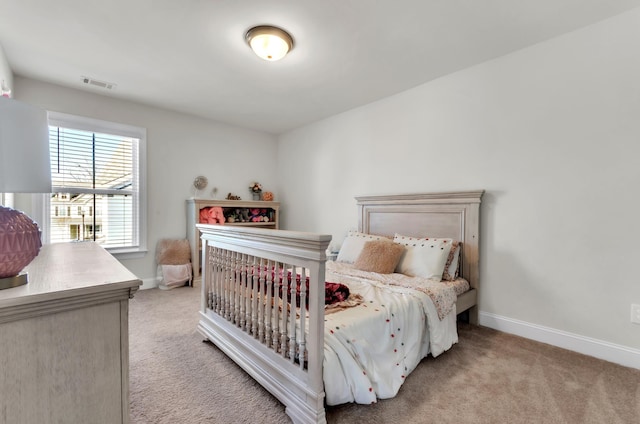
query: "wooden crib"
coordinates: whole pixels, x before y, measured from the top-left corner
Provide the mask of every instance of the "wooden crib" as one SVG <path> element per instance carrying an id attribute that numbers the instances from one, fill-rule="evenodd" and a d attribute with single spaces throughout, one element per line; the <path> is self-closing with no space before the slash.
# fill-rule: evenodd
<path id="1" fill-rule="evenodd" d="M 293 422 L 325 423 L 322 371 L 323 360 L 325 253 L 332 236 L 288 231 L 209 225 L 199 225 L 203 242 L 203 268 L 201 318 L 197 329 L 282 402 Z M 308 304 L 305 284 L 300 284 L 300 305 L 296 305 L 297 275 L 303 280 L 309 275 Z M 282 300 L 280 293 L 291 293 L 291 305 Z M 295 313 L 309 309 L 307 313 Z"/>
<path id="2" fill-rule="evenodd" d="M 286 406 L 286 412 L 295 423 L 325 423 L 323 377 L 325 272 L 326 250 L 331 240 L 331 235 L 289 231 L 215 225 L 197 225 L 201 232 L 203 245 L 202 260 L 203 267 L 201 312 L 198 331 L 216 345 Z M 396 232 L 418 237 L 428 234 L 435 237 L 449 237 L 462 242 L 460 275 L 469 281 L 471 290 L 458 297 L 457 313 L 468 310 L 470 322 L 477 322 L 479 207 L 482 191 L 469 192 L 357 197 L 360 215 L 359 230 L 367 233 L 392 236 Z"/>

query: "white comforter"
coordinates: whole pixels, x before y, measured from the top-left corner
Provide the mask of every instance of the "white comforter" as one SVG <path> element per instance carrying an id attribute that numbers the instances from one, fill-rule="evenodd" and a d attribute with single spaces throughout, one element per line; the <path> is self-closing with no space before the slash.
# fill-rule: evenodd
<path id="1" fill-rule="evenodd" d="M 348 285 L 351 293 L 357 293 L 364 297 L 364 303 L 342 311 L 325 315 L 324 381 L 327 405 L 334 405 L 352 402 L 364 404 L 376 403 L 377 398 L 384 399 L 394 397 L 408 375 L 429 352 L 436 357 L 458 341 L 455 308 L 441 320 L 430 297 L 424 293 L 408 288 L 388 285 L 381 281 L 371 281 L 361 272 L 353 272 L 352 266 L 328 261 L 326 281 L 339 282 Z"/>

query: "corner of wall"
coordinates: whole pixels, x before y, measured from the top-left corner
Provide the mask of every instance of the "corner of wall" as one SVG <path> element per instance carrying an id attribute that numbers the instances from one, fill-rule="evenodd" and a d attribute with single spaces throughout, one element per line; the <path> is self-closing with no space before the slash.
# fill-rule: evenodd
<path id="1" fill-rule="evenodd" d="M 0 43 L 0 83 L 4 83 L 3 84 L 2 88 L 6 87 L 9 89 L 13 89 L 13 73 L 7 59 L 3 48 Z"/>

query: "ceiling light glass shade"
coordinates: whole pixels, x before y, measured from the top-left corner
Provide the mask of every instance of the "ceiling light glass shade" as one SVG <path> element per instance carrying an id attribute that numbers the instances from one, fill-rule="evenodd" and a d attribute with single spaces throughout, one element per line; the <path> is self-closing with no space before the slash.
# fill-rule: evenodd
<path id="1" fill-rule="evenodd" d="M 48 118 L 45 110 L 5 97 L 0 97 L 0 193 L 48 193 L 52 192 L 49 155 L 48 126 Z M 0 289 L 15 287 L 27 283 L 27 276 L 19 272 L 37 256 L 41 246 L 40 232 L 36 223 L 23 213 L 0 205 Z"/>
<path id="2" fill-rule="evenodd" d="M 246 40 L 256 55 L 265 60 L 274 61 L 282 59 L 293 47 L 293 41 L 291 36 L 285 31 L 279 28 L 270 26 L 257 26 L 249 30 L 246 35 Z"/>

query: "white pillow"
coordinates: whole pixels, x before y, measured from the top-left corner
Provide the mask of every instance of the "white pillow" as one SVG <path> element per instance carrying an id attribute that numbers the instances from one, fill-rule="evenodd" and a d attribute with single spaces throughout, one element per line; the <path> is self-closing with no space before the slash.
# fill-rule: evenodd
<path id="1" fill-rule="evenodd" d="M 386 237 L 372 235 L 350 230 L 342 245 L 336 260 L 338 262 L 354 263 L 359 256 L 366 242 L 374 240 L 380 240 Z"/>
<path id="2" fill-rule="evenodd" d="M 425 278 L 433 278 L 442 280 L 445 265 L 451 249 L 453 240 L 446 238 L 413 238 L 396 234 L 393 241 L 406 246 L 406 250 L 396 269 L 397 272 L 410 276 L 415 276 Z"/>

